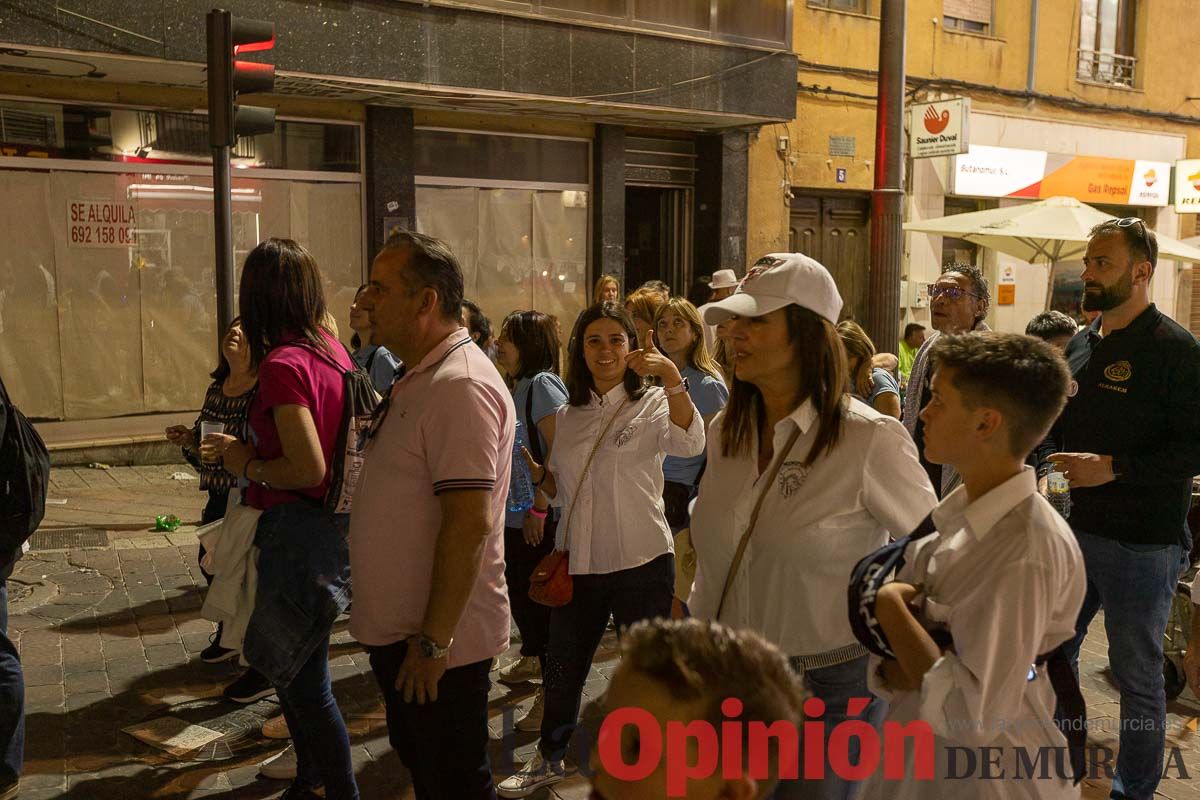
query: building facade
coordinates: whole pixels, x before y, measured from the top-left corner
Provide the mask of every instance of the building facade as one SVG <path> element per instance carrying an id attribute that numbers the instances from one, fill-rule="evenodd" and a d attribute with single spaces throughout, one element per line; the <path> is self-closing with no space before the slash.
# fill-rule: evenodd
<path id="1" fill-rule="evenodd" d="M 1036 196 L 1069 195 L 1118 217 L 1139 216 L 1159 232 L 1182 239 L 1196 235 L 1195 214 L 1176 214 L 1168 190 L 1175 161 L 1200 154 L 1200 80 L 1184 68 L 1191 46 L 1189 26 L 1179 24 L 1196 13 L 1188 0 L 909 0 L 906 44 L 907 102 L 914 103 L 969 97 L 968 155 L 913 158 L 906 157 L 906 220 L 920 220 L 1026 202 Z M 796 120 L 762 128 L 751 144 L 749 258 L 776 249 L 804 249 L 830 265 L 846 298 L 848 314 L 865 318 L 869 249 L 880 0 L 803 0 L 795 9 L 798 92 Z M 937 236 L 906 234 L 900 321 L 928 323 L 927 285 L 945 263 L 966 261 L 980 265 L 991 282 L 1016 284 L 1003 305 L 994 300 L 988 323 L 1001 330 L 1022 332 L 1028 319 L 1048 306 L 1077 314 L 1082 290 L 1080 261 L 1030 264 L 963 241 Z M 1158 307 L 1185 325 L 1192 324 L 1191 268 L 1163 260 L 1151 284 Z M 906 129 L 923 120 L 906 118 Z"/>
<path id="2" fill-rule="evenodd" d="M 658 277 L 682 292 L 693 276 L 746 261 L 749 131 L 791 119 L 797 109 L 792 0 L 490 0 L 366 3 L 239 2 L 224 4 L 235 16 L 273 19 L 277 42 L 265 59 L 277 66 L 276 92 L 249 101 L 278 110 L 275 132 L 239 141 L 233 160 L 234 240 L 238 260 L 264 237 L 290 236 L 312 249 L 323 269 L 330 306 L 347 340 L 349 305 L 386 233 L 397 226 L 446 238 L 463 263 L 468 293 L 497 322 L 511 310 L 537 308 L 558 315 L 566 328 L 587 302 L 599 274 L 616 274 L 627 288 Z M 0 370 L 16 402 L 57 442 L 150 439 L 198 406 L 216 356 L 211 173 L 205 115 L 205 2 L 106 2 L 88 4 L 87 15 L 34 1 L 9 4 L 0 31 L 0 178 L 6 253 L 0 290 Z"/>

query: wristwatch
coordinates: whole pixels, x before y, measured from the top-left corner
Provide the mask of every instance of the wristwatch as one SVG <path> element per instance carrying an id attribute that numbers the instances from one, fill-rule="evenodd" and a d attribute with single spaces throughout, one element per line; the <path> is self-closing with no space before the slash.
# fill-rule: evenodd
<path id="1" fill-rule="evenodd" d="M 668 397 L 687 392 L 689 387 L 689 381 L 686 376 L 682 378 L 680 383 L 674 387 L 664 388 L 664 394 Z"/>
<path id="2" fill-rule="evenodd" d="M 439 659 L 447 656 L 453 643 L 453 639 L 444 647 L 440 647 L 436 642 L 423 634 L 417 637 L 416 641 L 417 645 L 420 650 L 423 657 L 430 659 Z"/>

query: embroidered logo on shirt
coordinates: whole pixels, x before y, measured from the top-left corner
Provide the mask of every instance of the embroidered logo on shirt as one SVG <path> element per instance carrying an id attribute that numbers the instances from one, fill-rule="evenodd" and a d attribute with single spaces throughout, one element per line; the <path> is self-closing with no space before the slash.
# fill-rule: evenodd
<path id="1" fill-rule="evenodd" d="M 618 433 L 614 439 L 614 443 L 618 448 L 623 446 L 631 440 L 638 430 L 639 422 L 635 420 Z"/>
<path id="2" fill-rule="evenodd" d="M 778 479 L 780 491 L 785 499 L 792 497 L 801 487 L 805 481 L 809 470 L 799 461 L 787 461 L 781 466 Z"/>
<path id="3" fill-rule="evenodd" d="M 1109 365 L 1104 369 L 1104 376 L 1108 379 L 1115 382 L 1123 382 L 1129 379 L 1132 374 L 1132 368 L 1128 361 L 1122 360 Z"/>

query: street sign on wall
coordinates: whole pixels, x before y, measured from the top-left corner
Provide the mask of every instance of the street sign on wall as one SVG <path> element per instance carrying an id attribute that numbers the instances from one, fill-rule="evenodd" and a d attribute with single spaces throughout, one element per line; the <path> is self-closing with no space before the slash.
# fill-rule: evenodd
<path id="1" fill-rule="evenodd" d="M 927 103 L 909 105 L 911 113 L 909 129 L 909 155 L 914 158 L 954 155 L 968 152 L 968 125 L 970 110 L 970 99 L 963 97 Z"/>

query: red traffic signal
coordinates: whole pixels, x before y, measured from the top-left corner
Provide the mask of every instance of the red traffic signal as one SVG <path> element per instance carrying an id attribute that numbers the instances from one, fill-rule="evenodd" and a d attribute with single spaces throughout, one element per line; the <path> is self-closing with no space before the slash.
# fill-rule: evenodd
<path id="1" fill-rule="evenodd" d="M 207 15 L 209 125 L 211 147 L 235 146 L 238 136 L 250 136 L 274 131 L 275 112 L 270 108 L 240 105 L 236 102 L 239 94 L 271 92 L 274 85 L 274 64 L 236 60 L 235 56 L 244 53 L 271 50 L 274 45 L 274 22 L 235 18 L 228 12 L 217 8 Z"/>

